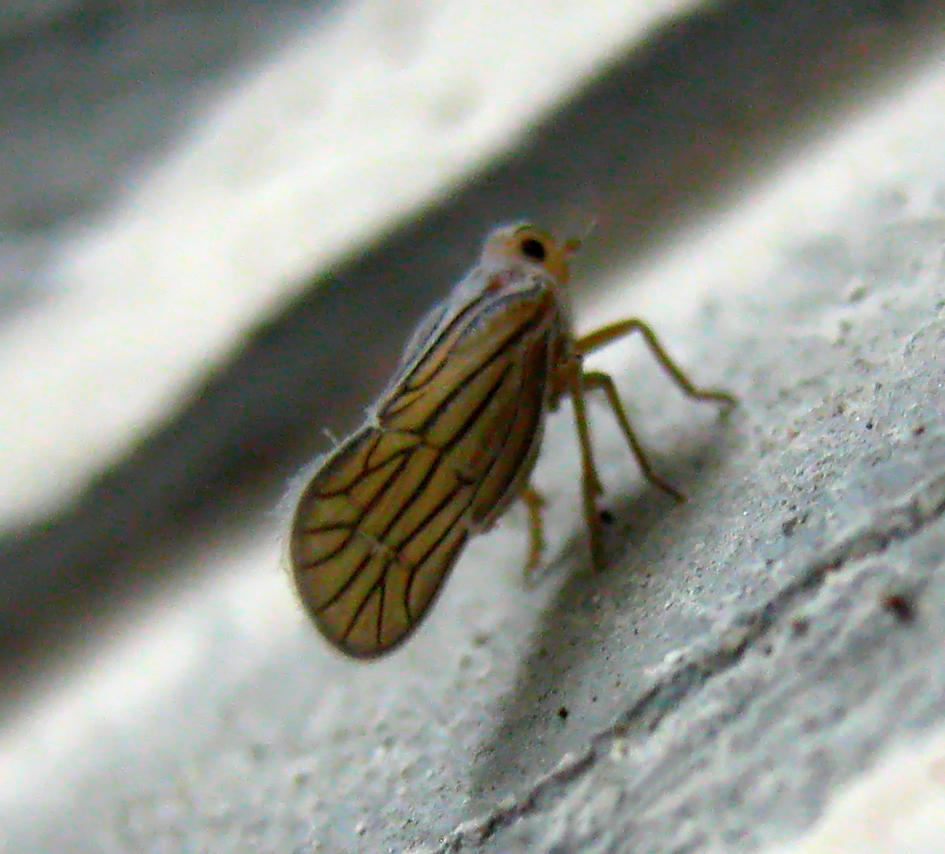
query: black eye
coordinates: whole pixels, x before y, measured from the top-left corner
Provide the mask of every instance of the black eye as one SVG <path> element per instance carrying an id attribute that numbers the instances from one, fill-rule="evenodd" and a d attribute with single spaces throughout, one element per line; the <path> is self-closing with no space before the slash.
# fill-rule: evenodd
<path id="1" fill-rule="evenodd" d="M 544 244 L 539 240 L 535 238 L 526 238 L 521 241 L 520 248 L 524 255 L 538 262 L 542 262 L 546 259 L 547 253 Z"/>

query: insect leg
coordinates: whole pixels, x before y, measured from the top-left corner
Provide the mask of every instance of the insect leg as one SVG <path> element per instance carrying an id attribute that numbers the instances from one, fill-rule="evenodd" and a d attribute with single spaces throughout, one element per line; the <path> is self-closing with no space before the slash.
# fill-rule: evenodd
<path id="1" fill-rule="evenodd" d="M 605 394 L 631 450 L 643 474 L 649 481 L 679 502 L 685 502 L 685 496 L 669 483 L 656 474 L 643 448 L 636 435 L 617 392 L 613 379 L 610 375 L 600 371 L 591 371 L 583 374 L 585 392 L 600 388 Z"/>
<path id="2" fill-rule="evenodd" d="M 722 403 L 726 412 L 737 404 L 736 398 L 725 392 L 697 387 L 669 355 L 650 326 L 640 319 L 632 318 L 607 325 L 577 340 L 576 351 L 582 355 L 595 351 L 618 339 L 636 332 L 640 333 L 653 355 L 682 391 L 688 396 L 694 399 Z M 645 471 L 640 455 L 634 447 L 634 452 Z M 616 412 L 615 398 L 608 393 Z M 659 481 L 648 475 L 655 483 Z"/>
<path id="3" fill-rule="evenodd" d="M 526 580 L 532 580 L 537 572 L 544 550 L 545 545 L 542 512 L 545 502 L 544 497 L 529 484 L 521 490 L 520 496 L 525 504 L 529 517 L 529 553 L 525 568 Z"/>
<path id="4" fill-rule="evenodd" d="M 582 371 L 580 357 L 573 360 L 564 370 L 564 376 L 572 401 L 580 448 L 582 467 L 582 492 L 584 517 L 588 529 L 592 564 L 597 569 L 601 569 L 604 563 L 601 524 L 597 513 L 596 498 L 603 491 L 594 460 L 585 396 L 585 375 Z"/>

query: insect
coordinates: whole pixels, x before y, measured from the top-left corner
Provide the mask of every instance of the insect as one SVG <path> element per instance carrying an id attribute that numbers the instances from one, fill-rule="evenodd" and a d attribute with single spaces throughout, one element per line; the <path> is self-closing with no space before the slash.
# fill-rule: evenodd
<path id="1" fill-rule="evenodd" d="M 616 322 L 580 338 L 574 336 L 565 287 L 577 241 L 560 242 L 529 224 L 496 229 L 486 239 L 479 262 L 417 328 L 390 383 L 369 412 L 366 422 L 325 457 L 301 496 L 291 528 L 289 550 L 296 589 L 319 629 L 336 648 L 356 658 L 372 658 L 386 653 L 406 639 L 427 613 L 470 536 L 488 530 L 516 497 L 524 500 L 530 519 L 529 571 L 538 567 L 543 549 L 542 497 L 528 484 L 541 441 L 544 416 L 567 395 L 572 399 L 582 465 L 582 496 L 593 564 L 603 565 L 601 520 L 595 503 L 603 488 L 594 461 L 586 404 L 587 393 L 602 390 L 645 477 L 678 500 L 684 496 L 654 472 L 630 423 L 610 375 L 583 368 L 584 356 L 626 335 L 639 332 L 659 363 L 687 396 L 732 407 L 736 400 L 726 392 L 698 389 L 668 355 L 648 325 L 637 318 Z"/>

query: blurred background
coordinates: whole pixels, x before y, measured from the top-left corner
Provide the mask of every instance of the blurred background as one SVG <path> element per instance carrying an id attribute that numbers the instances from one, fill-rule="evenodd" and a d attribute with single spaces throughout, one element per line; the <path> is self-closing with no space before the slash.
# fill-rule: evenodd
<path id="1" fill-rule="evenodd" d="M 11 843 L 42 851 L 64 839 L 37 831 L 52 815 L 69 816 L 74 795 L 116 731 L 144 748 L 130 720 L 163 715 L 170 730 L 187 715 L 181 685 L 214 689 L 265 661 L 274 637 L 302 626 L 282 566 L 285 485 L 308 459 L 356 425 L 364 406 L 385 382 L 414 323 L 475 259 L 482 237 L 495 225 L 524 218 L 569 235 L 593 226 L 574 298 L 583 307 L 617 265 L 642 264 L 747 199 L 858 114 L 891 97 L 937 50 L 942 29 L 933 2 L 617 2 L 526 4 L 448 0 L 435 4 L 355 0 L 331 2 L 20 2 L 0 9 L 0 648 L 3 763 Z M 154 748 L 156 768 L 176 751 L 173 735 Z M 38 794 L 50 777 L 59 781 L 56 806 Z M 108 779 L 116 791 L 128 780 L 123 771 Z"/>

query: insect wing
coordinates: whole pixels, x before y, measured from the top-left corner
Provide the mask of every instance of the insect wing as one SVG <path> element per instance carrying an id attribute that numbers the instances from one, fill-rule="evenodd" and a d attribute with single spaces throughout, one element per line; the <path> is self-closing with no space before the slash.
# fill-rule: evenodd
<path id="1" fill-rule="evenodd" d="M 331 454 L 301 497 L 291 536 L 291 554 L 298 592 L 324 635 L 343 652 L 359 658 L 381 655 L 403 641 L 427 613 L 470 533 L 488 527 L 512 497 L 533 464 L 545 402 L 556 323 L 555 306 L 539 278 L 531 287 L 467 305 L 430 338 L 426 347 L 404 358 L 401 372 L 383 396 L 372 419 Z"/>
<path id="2" fill-rule="evenodd" d="M 435 508 L 430 507 L 418 524 L 405 520 L 405 508 L 434 470 L 439 455 L 408 433 L 389 433 L 373 426 L 358 431 L 332 454 L 304 492 L 295 517 L 290 545 L 296 585 L 301 597 L 323 634 L 343 652 L 356 657 L 375 657 L 401 643 L 425 614 L 467 537 L 469 528 L 459 522 L 471 499 L 471 488 L 443 490 Z"/>
<path id="3" fill-rule="evenodd" d="M 541 437 L 542 421 L 548 397 L 549 376 L 560 334 L 560 320 L 554 300 L 541 277 L 532 276 L 525 279 L 531 285 L 494 298 L 474 301 L 442 331 L 439 343 L 414 361 L 399 383 L 397 392 L 378 412 L 385 429 L 404 430 L 422 436 L 424 442 L 443 451 L 443 465 L 477 488 L 469 522 L 478 530 L 488 527 L 514 496 L 516 488 L 531 470 Z"/>
<path id="4" fill-rule="evenodd" d="M 556 330 L 552 326 L 533 338 L 522 341 L 514 357 L 510 357 L 511 369 L 504 394 L 507 403 L 501 419 L 502 426 L 489 438 L 492 443 L 501 447 L 501 453 L 495 455 L 488 472 L 482 479 L 475 498 L 474 519 L 478 527 L 488 528 L 503 512 L 531 473 L 541 441 L 544 415 L 547 408 L 549 377 L 555 353 Z"/>

